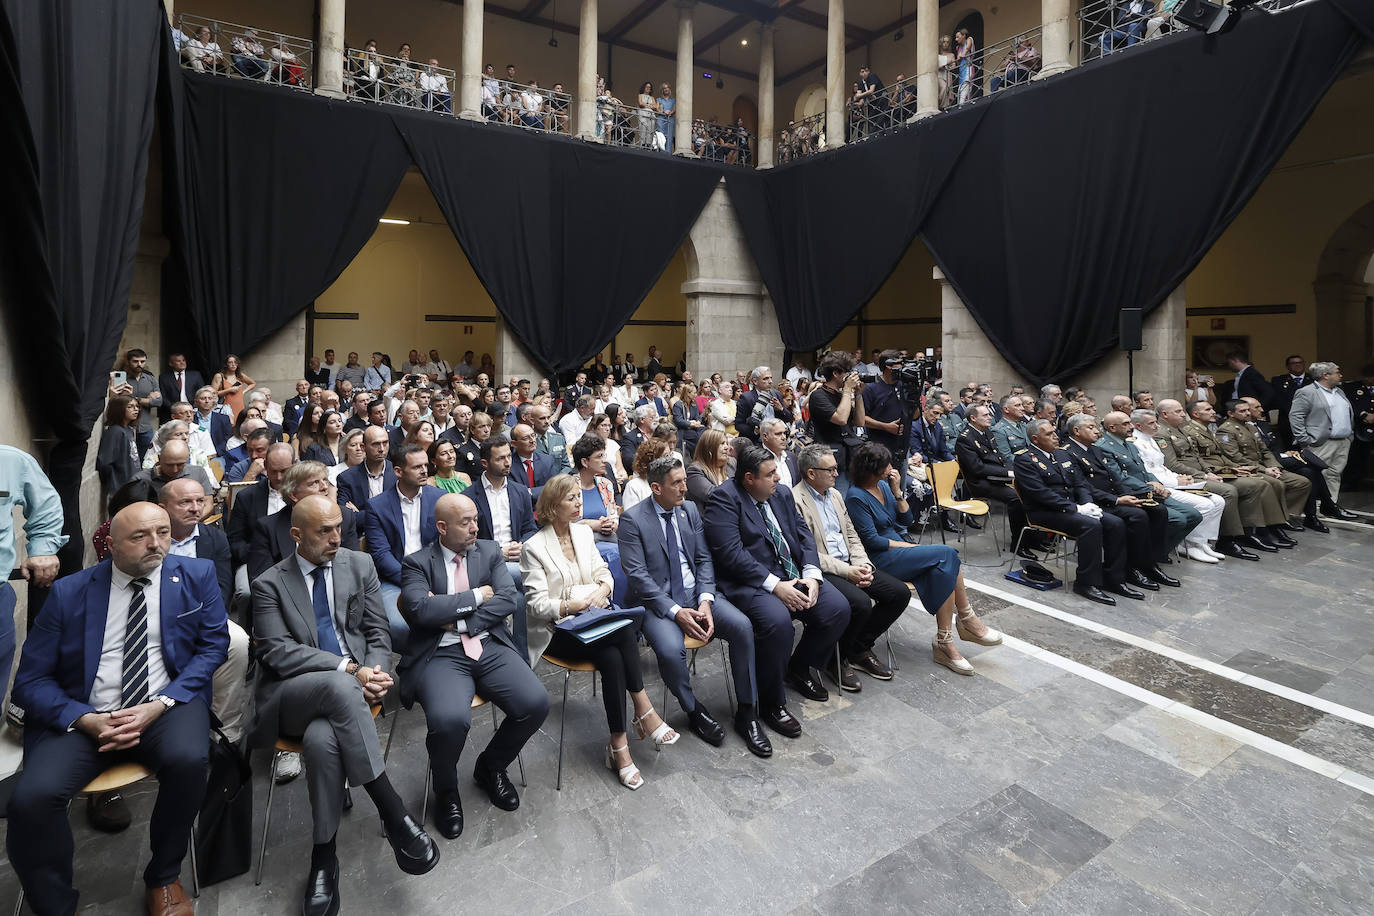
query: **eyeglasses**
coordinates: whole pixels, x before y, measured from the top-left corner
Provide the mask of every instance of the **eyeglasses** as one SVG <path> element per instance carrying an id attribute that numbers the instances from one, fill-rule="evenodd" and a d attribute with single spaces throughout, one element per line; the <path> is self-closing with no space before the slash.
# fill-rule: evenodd
<path id="1" fill-rule="evenodd" d="M 831 466 L 827 467 L 819 466 L 814 469 L 822 472 L 834 474 L 838 474 L 838 466 Z"/>

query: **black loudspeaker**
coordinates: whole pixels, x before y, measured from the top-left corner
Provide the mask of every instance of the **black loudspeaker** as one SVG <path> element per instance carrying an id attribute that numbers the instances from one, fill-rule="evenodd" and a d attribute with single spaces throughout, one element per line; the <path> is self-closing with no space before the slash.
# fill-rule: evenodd
<path id="1" fill-rule="evenodd" d="M 1174 11 L 1174 17 L 1193 28 L 1213 35 L 1227 30 L 1234 25 L 1234 17 L 1240 7 L 1247 4 L 1234 4 L 1230 6 L 1208 0 L 1184 0 Z"/>
<path id="2" fill-rule="evenodd" d="M 1138 308 L 1124 308 L 1120 310 L 1119 323 L 1119 348 L 1124 351 L 1138 351 L 1143 349 L 1142 338 L 1142 310 Z"/>

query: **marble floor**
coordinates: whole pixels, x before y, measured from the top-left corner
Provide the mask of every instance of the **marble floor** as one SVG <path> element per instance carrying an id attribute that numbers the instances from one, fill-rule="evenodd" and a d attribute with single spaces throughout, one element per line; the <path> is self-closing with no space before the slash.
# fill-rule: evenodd
<path id="1" fill-rule="evenodd" d="M 1330 535 L 1298 534 L 1301 547 L 1252 563 L 1230 559 L 1216 568 L 1183 561 L 1170 569 L 1185 585 L 1106 609 L 1065 591 L 1036 592 L 1005 580 L 988 531 L 974 532 L 962 551 L 978 610 L 1012 637 L 1004 647 L 966 649 L 978 675 L 960 678 L 929 661 L 933 621 L 914 606 L 892 631 L 898 676 L 821 704 L 791 698 L 806 730 L 795 742 L 775 736 L 772 760 L 754 759 L 732 733 L 718 750 L 689 735 L 660 754 L 640 742 L 632 747 L 647 783 L 639 792 L 626 792 L 600 762 L 605 720 L 588 675 L 574 675 L 568 706 L 563 789 L 554 790 L 562 673 L 543 672 L 556 702 L 547 722 L 522 755 L 529 784 L 515 813 L 494 810 L 463 772 L 466 832 L 442 845 L 443 860 L 430 875 L 412 879 L 397 871 L 363 793 L 339 834 L 345 913 L 568 912 L 1215 914 L 1368 914 L 1374 888 L 1374 586 L 1370 580 L 1374 527 L 1334 524 Z M 203 890 L 196 911 L 213 916 L 297 913 L 309 846 L 307 790 L 299 780 L 277 791 L 262 884 L 245 875 Z M 77 804 L 73 813 L 83 914 L 141 913 L 138 892 L 154 785 L 129 791 L 136 826 L 118 837 L 94 834 Z M 383 736 L 397 728 L 390 770 L 399 792 L 418 810 L 424 778 L 423 716 L 417 711 L 379 721 Z M 698 658 L 698 693 L 724 719 L 727 706 L 720 651 L 711 646 Z M 255 757 L 257 826 L 261 829 L 269 758 Z M 0 912 L 16 894 L 13 873 L 0 868 Z M 469 746 L 487 741 L 492 720 L 478 713 Z M 646 651 L 646 676 L 656 701 L 663 689 Z M 669 699 L 668 720 L 681 725 L 681 713 Z"/>

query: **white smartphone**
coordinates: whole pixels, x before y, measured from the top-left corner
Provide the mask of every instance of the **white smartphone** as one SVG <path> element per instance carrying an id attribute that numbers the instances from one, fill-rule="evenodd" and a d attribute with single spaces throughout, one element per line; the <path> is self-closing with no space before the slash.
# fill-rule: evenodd
<path id="1" fill-rule="evenodd" d="M 127 372 L 120 370 L 112 372 L 112 387 L 116 389 L 126 384 L 127 384 Z"/>

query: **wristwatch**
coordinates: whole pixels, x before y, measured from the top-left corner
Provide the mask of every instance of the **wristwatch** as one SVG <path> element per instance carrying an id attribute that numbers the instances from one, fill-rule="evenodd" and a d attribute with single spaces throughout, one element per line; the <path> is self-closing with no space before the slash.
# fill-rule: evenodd
<path id="1" fill-rule="evenodd" d="M 162 703 L 166 709 L 171 709 L 176 705 L 176 701 L 169 697 L 160 694 L 152 697 L 149 699 L 158 701 Z"/>
<path id="2" fill-rule="evenodd" d="M 350 660 L 345 667 L 345 673 L 351 676 L 356 674 L 360 667 L 361 667 L 359 663 L 353 660 Z"/>

